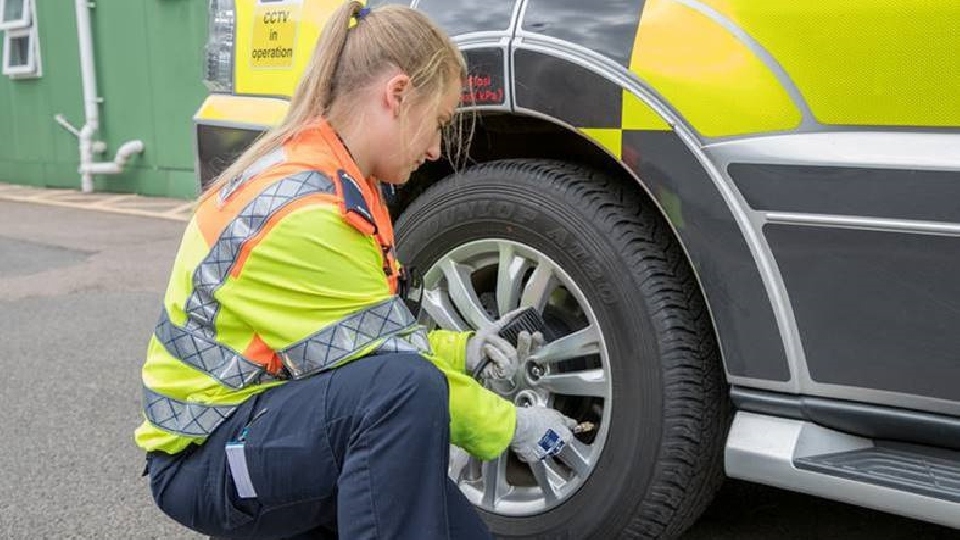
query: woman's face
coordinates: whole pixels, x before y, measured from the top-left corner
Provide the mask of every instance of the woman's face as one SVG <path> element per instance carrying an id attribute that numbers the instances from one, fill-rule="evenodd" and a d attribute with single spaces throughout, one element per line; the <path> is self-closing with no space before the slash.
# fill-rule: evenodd
<path id="1" fill-rule="evenodd" d="M 412 104 L 408 107 L 401 107 L 397 116 L 391 124 L 389 140 L 384 140 L 384 149 L 374 169 L 374 174 L 380 181 L 400 186 L 408 181 L 412 172 L 428 160 L 432 161 L 441 157 L 441 131 L 452 119 L 460 98 L 461 87 L 450 83 L 438 100 L 425 99 L 423 103 Z"/>

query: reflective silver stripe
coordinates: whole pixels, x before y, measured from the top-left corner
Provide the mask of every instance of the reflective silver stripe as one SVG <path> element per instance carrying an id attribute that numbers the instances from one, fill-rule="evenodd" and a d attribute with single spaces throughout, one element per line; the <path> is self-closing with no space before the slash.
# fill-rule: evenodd
<path id="1" fill-rule="evenodd" d="M 237 406 L 212 406 L 176 400 L 159 394 L 143 387 L 143 409 L 148 420 L 155 425 L 167 431 L 194 437 L 209 435 L 224 420 L 235 410 Z"/>
<path id="2" fill-rule="evenodd" d="M 294 378 L 301 378 L 326 369 L 353 354 L 357 351 L 382 339 L 408 333 L 417 321 L 401 298 L 395 296 L 378 305 L 357 312 L 325 328 L 292 346 L 278 353 L 284 364 Z"/>
<path id="3" fill-rule="evenodd" d="M 257 160 L 240 175 L 230 180 L 220 191 L 219 195 L 221 203 L 225 202 L 239 186 L 254 176 L 263 172 L 270 167 L 286 160 L 286 154 L 283 148 L 277 148 Z"/>
<path id="4" fill-rule="evenodd" d="M 279 354 L 288 368 L 298 379 L 328 368 L 381 338 L 384 342 L 376 349 L 376 353 L 414 352 L 424 354 L 432 352 L 427 335 L 421 327 L 415 325 L 415 320 L 401 299 L 395 298 L 362 311 L 332 325 L 292 347 Z M 237 406 L 210 406 L 197 403 L 189 403 L 169 398 L 144 387 L 144 411 L 149 421 L 160 428 L 170 432 L 191 436 L 206 436 L 234 411 Z M 217 344 L 184 331 L 178 338 L 173 339 L 168 348 L 177 347 L 185 351 L 195 351 L 199 362 L 206 360 L 216 362 L 222 353 L 213 351 Z M 237 355 L 224 361 L 232 367 L 238 366 L 245 359 Z M 171 335 L 183 330 L 170 323 Z M 237 381 L 242 380 L 238 370 Z M 262 377 L 270 377 L 265 372 Z"/>
<path id="5" fill-rule="evenodd" d="M 311 170 L 295 174 L 276 182 L 267 188 L 245 207 L 235 219 L 231 221 L 195 271 L 193 278 L 193 292 L 186 302 L 185 308 L 188 318 L 186 327 L 209 337 L 214 337 L 214 320 L 220 306 L 213 294 L 226 280 L 245 242 L 256 235 L 272 215 L 284 206 L 304 196 L 319 193 L 335 193 L 335 188 L 332 180 L 320 172 Z"/>
<path id="6" fill-rule="evenodd" d="M 397 353 L 401 352 L 422 353 L 432 353 L 427 336 L 423 330 L 419 328 L 410 334 L 399 336 L 393 336 L 385 340 L 377 349 L 377 353 Z"/>
<path id="7" fill-rule="evenodd" d="M 409 343 L 401 339 L 394 337 L 390 337 L 383 342 L 377 349 L 377 353 L 390 353 L 413 352 L 417 352 L 417 349 Z"/>
<path id="8" fill-rule="evenodd" d="M 247 359 L 237 352 L 193 330 L 177 326 L 170 319 L 165 309 L 154 333 L 170 355 L 195 368 L 206 373 L 228 387 L 239 389 L 251 384 L 256 384 L 277 379 L 266 372 L 263 366 Z"/>

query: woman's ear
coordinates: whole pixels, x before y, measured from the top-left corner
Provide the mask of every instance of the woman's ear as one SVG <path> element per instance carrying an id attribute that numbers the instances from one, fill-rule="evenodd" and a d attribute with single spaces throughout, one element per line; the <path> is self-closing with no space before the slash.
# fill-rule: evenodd
<path id="1" fill-rule="evenodd" d="M 403 101 L 408 96 L 411 85 L 411 81 L 409 76 L 403 73 L 398 73 L 388 79 L 385 90 L 385 98 L 386 104 L 394 118 L 398 118 L 401 110 Z"/>

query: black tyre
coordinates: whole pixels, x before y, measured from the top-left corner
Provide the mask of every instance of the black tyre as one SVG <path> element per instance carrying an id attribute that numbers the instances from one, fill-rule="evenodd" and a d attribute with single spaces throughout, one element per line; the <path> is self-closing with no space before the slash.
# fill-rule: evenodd
<path id="1" fill-rule="evenodd" d="M 537 306 L 550 326 L 552 341 L 537 362 L 523 368 L 514 381 L 492 381 L 488 387 L 521 404 L 539 401 L 582 421 L 593 421 L 599 429 L 583 434 L 560 458 L 532 468 L 521 463 L 508 451 L 499 460 L 471 464 L 459 483 L 499 538 L 558 538 L 676 538 L 702 513 L 722 481 L 722 460 L 729 408 L 721 362 L 708 311 L 684 254 L 658 210 L 631 186 L 587 168 L 554 161 L 514 160 L 483 164 L 446 178 L 422 193 L 399 217 L 396 228 L 400 259 L 423 274 L 423 322 L 431 326 L 467 329 L 521 304 Z"/>

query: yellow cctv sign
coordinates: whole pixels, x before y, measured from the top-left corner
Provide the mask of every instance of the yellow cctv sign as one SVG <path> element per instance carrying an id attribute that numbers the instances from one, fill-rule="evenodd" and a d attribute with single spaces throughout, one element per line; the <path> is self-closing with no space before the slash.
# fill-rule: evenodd
<path id="1" fill-rule="evenodd" d="M 259 0 L 254 15 L 253 33 L 251 53 L 251 64 L 253 68 L 289 68 L 293 66 L 293 56 L 295 47 L 297 30 L 301 15 L 301 5 L 299 1 L 270 0 Z"/>

